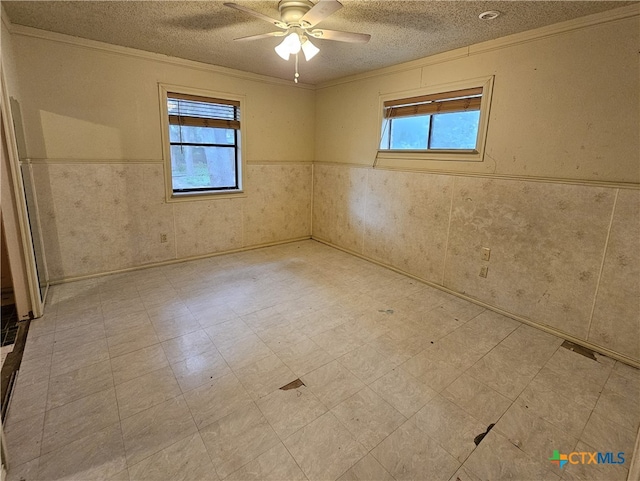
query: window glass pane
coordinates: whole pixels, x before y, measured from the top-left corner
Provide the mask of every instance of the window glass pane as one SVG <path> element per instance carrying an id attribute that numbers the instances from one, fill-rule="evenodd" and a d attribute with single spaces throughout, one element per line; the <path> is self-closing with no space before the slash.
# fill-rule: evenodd
<path id="1" fill-rule="evenodd" d="M 189 143 L 220 144 L 233 145 L 235 141 L 234 133 L 235 129 L 228 129 L 208 127 L 202 127 L 170 125 L 170 142 Z"/>
<path id="2" fill-rule="evenodd" d="M 392 119 L 391 124 L 391 136 L 390 149 L 407 149 L 411 150 L 418 149 L 422 150 L 427 148 L 427 142 L 429 131 L 430 116 L 417 116 L 413 117 L 404 117 Z"/>
<path id="3" fill-rule="evenodd" d="M 385 150 L 390 148 L 389 146 L 390 134 L 391 120 L 386 118 L 383 121 L 381 132 L 381 136 L 379 150 Z"/>
<path id="4" fill-rule="evenodd" d="M 433 115 L 433 120 L 432 135 L 430 148 L 435 149 L 475 149 L 478 131 L 478 127 L 480 115 L 480 111 L 468 111 Z"/>
<path id="5" fill-rule="evenodd" d="M 195 189 L 202 188 L 237 188 L 235 161 L 235 147 L 207 147 L 171 145 L 171 157 L 173 190 Z"/>

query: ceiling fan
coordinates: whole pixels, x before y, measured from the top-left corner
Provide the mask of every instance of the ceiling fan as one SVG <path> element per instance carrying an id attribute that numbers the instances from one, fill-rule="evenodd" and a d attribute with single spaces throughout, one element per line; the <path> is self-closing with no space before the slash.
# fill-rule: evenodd
<path id="1" fill-rule="evenodd" d="M 230 2 L 224 3 L 225 6 L 238 10 L 266 21 L 282 30 L 267 33 L 236 38 L 237 41 L 249 41 L 272 37 L 286 37 L 275 49 L 276 53 L 285 60 L 289 60 L 290 55 L 295 55 L 295 74 L 294 81 L 298 83 L 298 53 L 302 50 L 304 56 L 307 61 L 311 60 L 320 50 L 310 42 L 310 38 L 331 40 L 352 43 L 367 43 L 372 36 L 366 34 L 314 28 L 319 23 L 342 7 L 341 3 L 336 0 L 318 0 L 315 4 L 309 0 L 281 0 L 278 5 L 280 20 L 275 19 L 239 4 Z"/>

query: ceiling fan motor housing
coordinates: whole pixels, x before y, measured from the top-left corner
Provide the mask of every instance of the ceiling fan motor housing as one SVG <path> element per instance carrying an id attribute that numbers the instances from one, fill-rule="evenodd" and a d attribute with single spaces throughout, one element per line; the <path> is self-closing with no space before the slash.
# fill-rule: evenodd
<path id="1" fill-rule="evenodd" d="M 314 5 L 310 0 L 281 0 L 278 5 L 281 17 L 281 21 L 289 24 L 300 24 L 301 19 Z"/>

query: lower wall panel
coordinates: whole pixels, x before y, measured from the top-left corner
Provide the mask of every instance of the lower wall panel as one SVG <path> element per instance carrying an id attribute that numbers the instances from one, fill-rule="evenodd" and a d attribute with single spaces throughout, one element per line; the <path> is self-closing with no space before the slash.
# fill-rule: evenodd
<path id="1" fill-rule="evenodd" d="M 164 200 L 163 163 L 137 163 L 58 162 L 52 163 L 33 163 L 33 169 L 49 274 L 53 281 L 120 270 L 139 266 L 277 242 L 309 236 L 311 229 L 311 165 L 307 163 L 275 164 L 254 164 L 246 166 L 246 197 L 169 203 Z M 160 243 L 161 234 L 167 234 L 167 243 Z"/>
<path id="2" fill-rule="evenodd" d="M 640 191 L 597 186 L 389 171 L 334 164 L 315 164 L 314 172 L 313 236 L 526 319 L 640 361 L 640 231 Z M 490 261 L 481 260 L 482 247 L 491 248 Z M 478 277 L 482 266 L 489 267 L 487 278 Z"/>
<path id="3" fill-rule="evenodd" d="M 568 184 L 388 171 L 333 164 L 315 164 L 313 179 L 313 236 L 532 321 L 640 361 L 640 191 Z M 247 165 L 247 197 L 173 203 L 164 202 L 162 163 L 90 163 L 70 162 L 32 164 L 49 273 L 55 281 L 311 236 L 311 165 L 303 163 Z M 490 261 L 481 260 L 481 247 L 491 248 Z M 478 277 L 481 266 L 489 266 L 487 279 Z M 167 234 L 167 243 L 160 243 L 160 234 Z"/>

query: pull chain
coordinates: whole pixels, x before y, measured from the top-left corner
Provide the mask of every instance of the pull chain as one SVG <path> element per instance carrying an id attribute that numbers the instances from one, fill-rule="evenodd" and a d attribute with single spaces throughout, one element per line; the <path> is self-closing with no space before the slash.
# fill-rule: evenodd
<path id="1" fill-rule="evenodd" d="M 297 83 L 298 83 L 299 74 L 298 70 L 299 60 L 299 56 L 297 52 L 295 55 L 295 71 L 294 82 Z"/>

